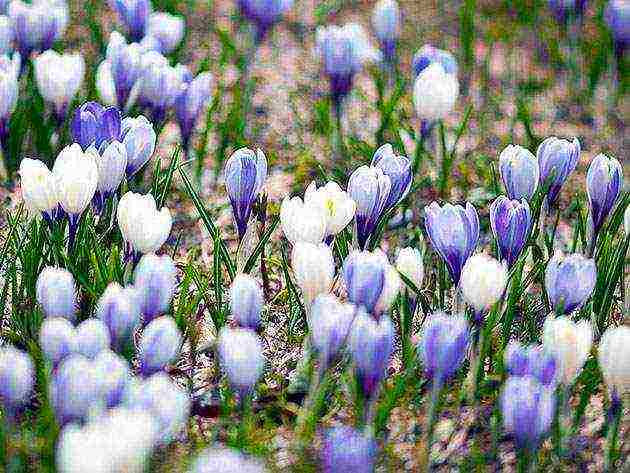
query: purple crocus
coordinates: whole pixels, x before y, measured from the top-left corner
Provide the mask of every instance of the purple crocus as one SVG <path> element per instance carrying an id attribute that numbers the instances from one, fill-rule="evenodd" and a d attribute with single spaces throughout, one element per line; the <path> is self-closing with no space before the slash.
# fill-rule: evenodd
<path id="1" fill-rule="evenodd" d="M 110 350 L 104 350 L 99 353 L 94 360 L 93 367 L 95 372 L 100 394 L 102 397 L 106 407 L 110 409 L 118 405 L 122 400 L 126 389 L 132 379 L 129 366 L 126 360 Z"/>
<path id="2" fill-rule="evenodd" d="M 257 43 L 261 43 L 264 39 L 267 33 L 282 17 L 293 5 L 293 0 L 238 0 L 238 4 L 241 14 L 255 26 L 256 34 L 255 39 Z"/>
<path id="3" fill-rule="evenodd" d="M 500 153 L 499 160 L 499 167 L 501 178 L 507 194 L 510 199 L 518 200 L 525 199 L 530 201 L 537 190 L 540 173 L 538 163 L 535 156 L 528 150 L 518 145 L 509 145 Z"/>
<path id="4" fill-rule="evenodd" d="M 5 411 L 5 416 L 13 417 L 16 413 L 27 401 L 33 389 L 35 380 L 35 370 L 32 360 L 28 354 L 11 346 L 0 347 L 0 405 Z"/>
<path id="5" fill-rule="evenodd" d="M 369 473 L 373 472 L 375 464 L 377 450 L 375 441 L 369 433 L 359 431 L 353 428 L 346 426 L 341 426 L 330 429 L 326 434 L 322 449 L 322 469 L 323 473 L 340 473 L 344 472 L 361 473 Z"/>
<path id="6" fill-rule="evenodd" d="M 168 310 L 175 292 L 177 281 L 177 272 L 175 264 L 171 257 L 167 255 L 157 256 L 154 254 L 145 254 L 140 260 L 134 272 L 134 286 L 138 293 L 141 310 L 144 317 L 144 323 L 146 324 Z"/>
<path id="7" fill-rule="evenodd" d="M 505 362 L 507 372 L 512 376 L 531 376 L 538 380 L 542 385 L 549 387 L 554 387 L 557 382 L 557 375 L 558 363 L 554 356 L 550 353 L 544 350 L 542 346 L 537 345 L 524 346 L 515 340 L 509 343 L 505 353 Z"/>
<path id="8" fill-rule="evenodd" d="M 428 378 L 432 380 L 440 386 L 449 378 L 457 372 L 465 358 L 470 340 L 470 328 L 464 315 L 451 315 L 441 312 L 435 312 L 425 322 L 418 347 L 418 351 Z"/>
<path id="9" fill-rule="evenodd" d="M 342 270 L 342 275 L 346 288 L 348 296 L 348 300 L 357 306 L 362 308 L 369 313 L 373 312 L 380 298 L 386 283 L 386 268 L 382 259 L 375 254 L 368 251 L 354 251 L 345 258 Z"/>
<path id="10" fill-rule="evenodd" d="M 490 221 L 493 234 L 498 246 L 500 260 L 506 262 L 508 267 L 512 267 L 519 257 L 526 243 L 531 230 L 532 224 L 531 212 L 529 205 L 526 201 L 511 200 L 504 196 L 500 196 L 490 205 Z"/>
<path id="11" fill-rule="evenodd" d="M 141 77 L 143 70 L 142 56 L 143 48 L 139 43 L 127 43 L 123 36 L 119 33 L 115 31 L 110 34 L 109 42 L 107 46 L 106 57 L 110 67 L 116 95 L 116 102 L 120 109 L 126 110 L 131 105 L 130 100 L 132 90 Z"/>
<path id="12" fill-rule="evenodd" d="M 466 208 L 448 203 L 441 207 L 436 202 L 432 202 L 429 206 L 425 207 L 425 225 L 428 237 L 433 247 L 446 264 L 453 282 L 456 286 L 459 282 L 462 268 L 475 249 L 479 238 L 479 221 L 477 212 L 472 204 L 466 202 Z"/>
<path id="13" fill-rule="evenodd" d="M 401 27 L 402 19 L 399 6 L 397 0 L 380 0 L 375 7 L 372 16 L 372 25 L 379 42 L 380 47 L 384 57 L 388 62 L 392 63 L 395 59 L 397 43 L 401 33 Z"/>
<path id="14" fill-rule="evenodd" d="M 390 178 L 391 187 L 385 205 L 385 209 L 390 209 L 399 203 L 408 193 L 411 187 L 413 177 L 412 164 L 408 158 L 404 156 L 395 154 L 392 145 L 388 143 L 378 148 L 374 154 L 372 159 L 371 166 L 381 169 L 384 175 Z"/>
<path id="15" fill-rule="evenodd" d="M 626 50 L 630 44 L 630 5 L 627 0 L 610 0 L 605 10 L 605 20 L 611 31 L 615 47 L 615 54 L 619 61 L 622 59 Z"/>
<path id="16" fill-rule="evenodd" d="M 335 358 L 346 341 L 356 312 L 356 308 L 352 304 L 342 303 L 335 297 L 329 294 L 321 294 L 314 301 L 310 309 L 309 318 L 309 326 L 312 345 L 318 352 L 322 370 L 326 368 Z"/>
<path id="17" fill-rule="evenodd" d="M 543 189 L 548 186 L 547 200 L 549 207 L 553 207 L 556 203 L 561 188 L 570 175 L 575 169 L 580 158 L 581 148 L 578 139 L 574 138 L 572 142 L 554 137 L 548 137 L 538 146 L 537 155 L 540 173 L 540 185 Z"/>
<path id="18" fill-rule="evenodd" d="M 71 130 L 73 141 L 80 144 L 83 150 L 87 150 L 93 144 L 98 151 L 103 144 L 113 141 L 121 141 L 121 115 L 119 110 L 115 107 L 105 107 L 96 102 L 86 102 L 75 110 L 71 123 Z"/>
<path id="19" fill-rule="evenodd" d="M 263 152 L 259 148 L 255 152 L 247 148 L 241 148 L 233 153 L 227 161 L 224 169 L 225 183 L 227 191 L 231 204 L 239 238 L 242 239 L 245 234 L 254 202 L 262 190 L 267 174 L 267 161 Z"/>
<path id="20" fill-rule="evenodd" d="M 595 286 L 597 275 L 595 261 L 578 254 L 573 254 L 566 256 L 559 251 L 552 257 L 547 266 L 545 274 L 545 287 L 552 307 L 556 313 L 567 314 L 580 307 L 588 300 Z"/>
<path id="21" fill-rule="evenodd" d="M 363 250 L 366 246 L 369 238 L 376 229 L 380 219 L 386 209 L 392 187 L 392 182 L 389 176 L 386 175 L 380 167 L 370 166 L 365 165 L 356 169 L 351 175 L 349 179 L 347 191 L 349 195 L 356 203 L 356 210 L 355 214 L 358 245 Z"/>
<path id="22" fill-rule="evenodd" d="M 145 35 L 148 24 L 149 17 L 152 9 L 150 0 L 110 0 L 110 7 L 115 10 L 120 20 L 125 26 L 132 41 L 139 42 Z"/>
<path id="23" fill-rule="evenodd" d="M 589 167 L 586 179 L 588 197 L 590 209 L 589 221 L 591 228 L 594 241 L 603 223 L 615 204 L 623 186 L 623 170 L 618 160 L 614 158 L 609 158 L 603 154 L 599 154 L 594 158 Z"/>
<path id="24" fill-rule="evenodd" d="M 457 62 L 454 56 L 450 52 L 436 48 L 428 44 L 424 44 L 414 55 L 412 62 L 412 69 L 414 74 L 414 78 L 416 77 L 433 62 L 437 62 L 443 66 L 445 72 L 449 74 L 457 74 L 458 70 Z"/>
<path id="25" fill-rule="evenodd" d="M 530 376 L 511 376 L 505 383 L 500 399 L 504 428 L 507 432 L 513 436 L 518 448 L 532 452 L 536 450 L 544 437 L 549 431 L 554 417 L 556 401 L 553 390 L 545 387 L 534 378 Z"/>
<path id="26" fill-rule="evenodd" d="M 49 388 L 49 397 L 59 424 L 64 425 L 68 423 L 85 421 L 92 410 L 98 407 L 100 403 L 100 389 L 94 368 L 90 360 L 81 355 L 73 354 L 62 361 L 52 378 Z"/>
<path id="27" fill-rule="evenodd" d="M 205 72 L 198 75 L 193 80 L 189 81 L 185 80 L 180 94 L 175 102 L 175 113 L 179 126 L 184 150 L 188 151 L 192 134 L 197 121 L 203 112 L 207 104 L 210 97 L 213 80 L 212 74 Z"/>
<path id="28" fill-rule="evenodd" d="M 21 56 L 26 60 L 33 52 L 51 49 L 54 43 L 61 37 L 68 23 L 69 15 L 65 1 L 51 0 L 42 0 L 30 3 L 26 3 L 20 0 L 16 0 L 11 2 L 8 8 L 8 15 L 11 19 L 14 26 L 15 40 Z"/>
<path id="29" fill-rule="evenodd" d="M 141 307 L 140 298 L 137 290 L 132 287 L 123 288 L 117 283 L 110 283 L 110 284 L 99 299 L 96 312 L 97 317 L 103 321 L 108 328 L 110 333 L 112 345 L 115 349 L 120 351 L 128 349 L 131 346 L 133 333 L 140 323 Z"/>
<path id="30" fill-rule="evenodd" d="M 144 330 L 139 345 L 139 364 L 140 372 L 145 376 L 149 376 L 164 369 L 167 365 L 175 360 L 178 355 L 182 342 L 182 335 L 173 318 L 166 316 L 161 316 L 149 323 Z"/>

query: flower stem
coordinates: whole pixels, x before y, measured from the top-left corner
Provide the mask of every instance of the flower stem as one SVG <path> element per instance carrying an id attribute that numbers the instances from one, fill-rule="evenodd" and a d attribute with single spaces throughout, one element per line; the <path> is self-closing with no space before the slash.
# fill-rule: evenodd
<path id="1" fill-rule="evenodd" d="M 615 471 L 615 463 L 617 455 L 617 451 L 616 447 L 622 412 L 622 401 L 614 392 L 611 398 L 611 405 L 610 410 L 612 423 L 609 427 L 607 438 L 607 444 L 605 460 L 605 471 L 610 472 Z"/>
<path id="2" fill-rule="evenodd" d="M 431 395 L 427 420 L 426 437 L 426 442 L 425 449 L 423 453 L 424 458 L 420 461 L 424 471 L 430 471 L 430 455 L 432 447 L 434 430 L 437 418 L 439 403 L 439 398 L 442 384 L 434 380 L 431 390 Z"/>

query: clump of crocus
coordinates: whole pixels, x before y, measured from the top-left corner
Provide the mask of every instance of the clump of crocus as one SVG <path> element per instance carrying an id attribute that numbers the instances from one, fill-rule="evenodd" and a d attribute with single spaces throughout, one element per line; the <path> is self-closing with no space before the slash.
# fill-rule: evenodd
<path id="1" fill-rule="evenodd" d="M 505 352 L 505 364 L 507 372 L 512 376 L 531 376 L 538 380 L 543 386 L 553 387 L 556 385 L 558 376 L 558 363 L 554 355 L 539 345 L 533 345 L 525 346 L 516 341 L 512 341 L 508 345 Z"/>
<path id="2" fill-rule="evenodd" d="M 572 142 L 554 137 L 549 137 L 540 144 L 537 150 L 537 156 L 540 172 L 539 177 L 541 189 L 548 189 L 547 194 L 547 203 L 550 208 L 554 207 L 557 201 L 561 188 L 576 167 L 580 157 L 581 147 L 577 138 L 574 138 Z"/>
<path id="3" fill-rule="evenodd" d="M 473 308 L 477 323 L 480 321 L 483 314 L 487 312 L 502 298 L 507 282 L 507 270 L 506 266 L 495 259 L 484 254 L 478 254 L 469 258 L 463 268 L 459 284 L 465 301 Z"/>
<path id="4" fill-rule="evenodd" d="M 584 305 L 594 290 L 597 277 L 597 272 L 595 261 L 576 253 L 566 256 L 561 252 L 556 252 L 549 262 L 545 272 L 545 287 L 551 306 L 556 313 L 563 314 L 568 314 Z"/>
<path id="5" fill-rule="evenodd" d="M 402 19 L 399 6 L 397 0 L 379 0 L 374 9 L 372 15 L 372 25 L 378 39 L 381 51 L 386 61 L 393 63 L 396 57 L 396 46 L 401 33 Z"/>
<path id="6" fill-rule="evenodd" d="M 140 306 L 145 325 L 158 316 L 167 312 L 176 289 L 177 281 L 177 270 L 174 262 L 171 257 L 167 255 L 157 256 L 153 254 L 145 254 L 140 260 L 134 272 L 134 287 L 137 291 Z"/>
<path id="7" fill-rule="evenodd" d="M 524 200 L 531 201 L 537 189 L 540 176 L 539 166 L 536 158 L 530 151 L 523 147 L 518 145 L 509 145 L 500 153 L 499 160 L 499 169 L 502 181 L 506 190 L 508 197 L 513 200 Z"/>
<path id="8" fill-rule="evenodd" d="M 525 247 L 532 228 L 532 219 L 530 207 L 526 200 L 511 200 L 504 196 L 500 196 L 490 205 L 490 221 L 493 234 L 497 244 L 500 260 L 506 263 L 508 267 L 512 267 L 518 259 Z"/>
<path id="9" fill-rule="evenodd" d="M 594 158 L 589 167 L 586 179 L 588 197 L 590 210 L 589 216 L 589 220 L 591 236 L 591 255 L 594 248 L 595 243 L 600 230 L 606 218 L 610 213 L 614 206 L 623 187 L 623 170 L 618 160 L 614 158 L 610 158 L 600 153 Z"/>
<path id="10" fill-rule="evenodd" d="M 294 246 L 291 257 L 291 263 L 296 281 L 296 283 L 301 290 L 306 305 L 310 306 L 314 299 L 320 294 L 328 293 L 332 287 L 335 271 L 335 265 L 332 251 L 329 246 L 322 243 L 316 244 L 305 242 L 297 242 Z"/>
<path id="11" fill-rule="evenodd" d="M 48 266 L 44 268 L 38 277 L 36 285 L 36 294 L 37 300 L 41 306 L 44 313 L 47 317 L 62 317 L 74 322 L 76 316 L 76 308 L 77 300 L 75 283 L 72 274 L 68 271 L 62 268 Z"/>
<path id="12" fill-rule="evenodd" d="M 242 403 L 251 394 L 264 369 L 264 362 L 261 340 L 253 331 L 246 329 L 225 327 L 220 330 L 218 341 L 218 352 L 222 366 L 226 373 L 231 387 L 240 395 Z"/>
<path id="13" fill-rule="evenodd" d="M 33 389 L 35 381 L 35 371 L 33 363 L 28 354 L 11 346 L 0 347 L 0 404 L 9 420 L 17 414 L 19 409 L 25 405 Z"/>
<path id="14" fill-rule="evenodd" d="M 331 429 L 326 433 L 321 452 L 321 464 L 323 473 L 353 472 L 360 473 L 368 473 L 373 471 L 376 461 L 377 447 L 374 438 L 367 432 L 363 432 L 347 426 L 339 426 Z"/>
<path id="15" fill-rule="evenodd" d="M 261 324 L 261 312 L 264 301 L 263 293 L 262 289 L 256 280 L 248 274 L 240 273 L 234 279 L 230 288 L 230 311 L 232 316 L 238 325 L 243 328 L 247 328 L 255 331 L 259 329 Z"/>
<path id="16" fill-rule="evenodd" d="M 84 150 L 86 150 L 93 145 L 98 151 L 102 148 L 103 144 L 113 141 L 121 141 L 121 114 L 117 107 L 106 107 L 96 102 L 86 102 L 75 110 L 71 123 L 71 132 L 74 143 L 79 143 Z"/>
<path id="17" fill-rule="evenodd" d="M 182 335 L 175 322 L 171 317 L 166 316 L 162 316 L 155 319 L 148 324 L 143 331 L 139 346 L 139 364 L 141 373 L 146 377 L 164 369 L 166 366 L 174 361 L 178 355 L 182 342 Z"/>

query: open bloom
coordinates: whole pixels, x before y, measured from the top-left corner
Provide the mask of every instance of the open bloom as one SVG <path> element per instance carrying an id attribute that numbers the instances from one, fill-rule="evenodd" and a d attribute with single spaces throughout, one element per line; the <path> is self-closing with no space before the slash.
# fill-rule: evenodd
<path id="1" fill-rule="evenodd" d="M 566 256 L 562 252 L 557 252 L 548 263 L 545 273 L 545 287 L 551 304 L 554 310 L 563 314 L 568 314 L 574 310 L 580 308 L 589 298 L 595 286 L 597 275 L 597 271 L 594 259 L 588 259 L 579 254 L 573 254 Z"/>
<path id="2" fill-rule="evenodd" d="M 264 301 L 263 293 L 262 289 L 256 280 L 248 274 L 240 273 L 235 277 L 230 288 L 230 311 L 234 319 L 240 327 L 256 330 L 260 327 L 261 321 L 261 312 Z"/>
<path id="3" fill-rule="evenodd" d="M 325 214 L 325 210 L 318 205 L 310 205 L 302 201 L 300 197 L 297 196 L 292 198 L 285 197 L 282 202 L 280 212 L 280 220 L 283 231 L 287 239 L 294 244 L 301 241 L 317 244 L 323 241 L 326 235 L 327 225 L 327 220 Z"/>
<path id="4" fill-rule="evenodd" d="M 499 169 L 501 178 L 509 198 L 515 200 L 531 200 L 538 186 L 540 172 L 538 162 L 536 158 L 530 151 L 523 147 L 518 145 L 508 145 L 501 153 L 499 157 Z"/>
<path id="5" fill-rule="evenodd" d="M 10 413 L 19 408 L 28 401 L 28 398 L 33 389 L 35 381 L 35 370 L 32 360 L 28 354 L 10 346 L 0 347 L 0 404 Z"/>
<path id="6" fill-rule="evenodd" d="M 415 78 L 431 64 L 435 62 L 439 63 L 448 74 L 457 75 L 458 69 L 457 61 L 456 60 L 452 53 L 432 46 L 428 44 L 424 44 L 414 55 L 412 62 L 412 67 Z"/>
<path id="7" fill-rule="evenodd" d="M 162 316 L 155 319 L 148 324 L 143 331 L 139 346 L 139 360 L 140 370 L 144 376 L 148 376 L 163 369 L 170 363 L 174 361 L 178 355 L 182 342 L 182 335 L 173 318 L 166 316 Z"/>
<path id="8" fill-rule="evenodd" d="M 218 352 L 221 360 L 221 364 L 226 373 L 231 386 L 243 396 L 247 395 L 251 392 L 262 373 L 264 365 L 264 360 L 262 350 L 262 345 L 259 337 L 252 331 L 247 329 L 223 327 L 219 333 L 218 346 Z"/>
<path id="9" fill-rule="evenodd" d="M 73 322 L 76 317 L 76 289 L 74 279 L 70 272 L 62 268 L 47 266 L 42 271 L 37 278 L 36 289 L 36 294 L 37 300 L 42 307 L 44 314 L 48 317 L 63 317 Z"/>
<path id="10" fill-rule="evenodd" d="M 175 113 L 180 129 L 184 150 L 187 151 L 193 131 L 198 120 L 206 108 L 211 95 L 211 88 L 214 82 L 212 74 L 208 72 L 203 72 L 191 80 L 184 80 L 180 93 L 175 102 Z"/>
<path id="11" fill-rule="evenodd" d="M 49 223 L 54 219 L 59 202 L 55 178 L 52 173 L 42 161 L 28 158 L 25 158 L 21 160 L 19 172 L 21 179 L 22 196 L 28 208 L 36 212 L 40 212 Z"/>
<path id="12" fill-rule="evenodd" d="M 557 382 L 558 372 L 558 364 L 554 355 L 548 351 L 542 346 L 536 345 L 524 346 L 520 343 L 512 340 L 508 345 L 505 354 L 505 363 L 507 372 L 512 376 L 532 376 L 545 386 L 554 387 Z"/>
<path id="13" fill-rule="evenodd" d="M 572 142 L 554 137 L 549 137 L 540 144 L 537 151 L 537 156 L 540 173 L 540 183 L 541 187 L 549 186 L 547 197 L 547 202 L 550 207 L 554 206 L 557 200 L 560 190 L 570 175 L 575 169 L 579 160 L 581 151 L 581 147 L 577 138 L 574 138 Z"/>
<path id="14" fill-rule="evenodd" d="M 612 327 L 606 330 L 602 336 L 598 351 L 598 361 L 606 384 L 612 395 L 620 398 L 630 391 L 630 327 L 624 325 L 617 327 Z"/>
<path id="15" fill-rule="evenodd" d="M 169 14 L 165 12 L 153 12 L 149 18 L 147 32 L 147 36 L 156 40 L 160 52 L 164 54 L 172 53 L 184 38 L 185 23 L 182 17 Z"/>
<path id="16" fill-rule="evenodd" d="M 56 158 L 52 172 L 56 182 L 57 193 L 61 207 L 68 215 L 71 222 L 76 222 L 82 213 L 90 203 L 96 191 L 98 183 L 98 169 L 95 157 L 92 153 L 84 153 L 80 145 L 75 143 L 64 148 Z"/>
<path id="17" fill-rule="evenodd" d="M 396 45 L 401 33 L 401 25 L 402 21 L 400 9 L 396 0 L 380 0 L 376 5 L 372 14 L 372 25 L 379 41 L 380 47 L 384 57 L 391 61 L 393 60 L 395 55 Z"/>
<path id="18" fill-rule="evenodd" d="M 455 285 L 459 284 L 462 268 L 475 249 L 479 238 L 479 221 L 477 213 L 473 205 L 468 202 L 465 207 L 448 203 L 441 207 L 436 202 L 432 202 L 429 206 L 425 207 L 425 226 L 429 240 L 434 249 L 444 261 Z"/>
<path id="19" fill-rule="evenodd" d="M 424 267 L 422 255 L 416 248 L 406 247 L 401 249 L 397 257 L 395 265 L 397 270 L 414 284 L 416 288 L 421 288 L 424 275 Z"/>
<path id="20" fill-rule="evenodd" d="M 15 39 L 21 56 L 26 59 L 35 51 L 42 51 L 50 49 L 56 41 L 60 39 L 66 28 L 69 18 L 68 6 L 64 0 L 36 0 L 30 3 L 26 3 L 20 0 L 14 0 L 9 4 L 8 13 L 13 22 L 15 30 Z"/>
<path id="21" fill-rule="evenodd" d="M 355 201 L 335 182 L 329 182 L 323 186 L 318 188 L 313 180 L 307 188 L 304 195 L 304 204 L 310 206 L 319 207 L 324 215 L 326 222 L 326 228 L 325 232 L 326 238 L 328 238 L 338 234 L 347 226 L 355 215 L 356 205 Z"/>
<path id="22" fill-rule="evenodd" d="M 111 8 L 115 10 L 120 20 L 125 26 L 130 36 L 133 41 L 139 41 L 144 37 L 152 9 L 150 0 L 109 0 Z"/>
<path id="23" fill-rule="evenodd" d="M 610 158 L 600 153 L 594 158 L 589 167 L 586 179 L 588 199 L 590 208 L 589 221 L 591 225 L 591 230 L 594 236 L 596 236 L 605 220 L 612 210 L 623 187 L 623 170 L 618 160 L 614 158 Z"/>
<path id="24" fill-rule="evenodd" d="M 175 264 L 171 257 L 167 255 L 157 256 L 153 254 L 145 254 L 140 260 L 134 272 L 134 287 L 137 291 L 142 313 L 144 317 L 144 322 L 147 323 L 168 310 L 176 289 L 177 283 L 177 272 Z"/>
<path id="25" fill-rule="evenodd" d="M 326 434 L 322 448 L 322 469 L 323 473 L 339 473 L 343 472 L 364 473 L 369 473 L 373 471 L 376 460 L 377 450 L 377 446 L 373 437 L 367 432 L 357 430 L 351 427 L 343 426 L 330 429 Z"/>
<path id="26" fill-rule="evenodd" d="M 500 259 L 507 263 L 508 267 L 512 267 L 522 253 L 530 233 L 532 226 L 532 219 L 529 205 L 526 200 L 519 201 L 510 199 L 504 196 L 500 196 L 490 205 L 490 220 L 492 231 L 498 247 Z"/>
<path id="27" fill-rule="evenodd" d="M 558 364 L 558 380 L 566 386 L 570 386 L 573 382 L 582 368 L 589 354 L 591 348 L 593 337 L 593 332 L 590 323 L 584 320 L 576 323 L 572 321 L 566 316 L 556 317 L 550 314 L 545 321 L 543 331 L 543 343 L 545 350 L 554 356 Z"/>
<path id="28" fill-rule="evenodd" d="M 356 308 L 352 304 L 342 303 L 335 297 L 329 294 L 322 294 L 317 297 L 311 307 L 308 320 L 311 341 L 320 356 L 320 362 L 326 367 L 337 355 L 346 341 L 356 312 Z"/>
<path id="29" fill-rule="evenodd" d="M 470 257 L 464 266 L 461 275 L 460 286 L 464 299 L 474 310 L 478 316 L 490 310 L 494 304 L 500 300 L 504 293 L 507 282 L 507 270 L 506 266 L 490 256 L 483 254 L 477 254 Z"/>
<path id="30" fill-rule="evenodd" d="M 131 192 L 126 192 L 119 201 L 117 213 L 117 221 L 123 238 L 136 253 L 154 253 L 159 250 L 166 241 L 170 233 L 172 222 L 171 214 L 167 206 L 158 211 L 154 198 L 151 194 L 142 195 Z"/>
<path id="31" fill-rule="evenodd" d="M 262 42 L 267 33 L 275 23 L 281 20 L 283 16 L 293 5 L 293 0 L 238 0 L 238 4 L 241 14 L 249 21 L 254 24 L 256 31 L 256 43 Z"/>
<path id="32" fill-rule="evenodd" d="M 330 247 L 322 243 L 316 244 L 300 241 L 295 244 L 292 252 L 291 263 L 297 284 L 301 289 L 306 305 L 309 307 L 317 295 L 329 292 L 332 286 L 335 270 L 334 258 Z"/>
<path id="33" fill-rule="evenodd" d="M 383 174 L 390 178 L 391 187 L 385 205 L 388 210 L 398 204 L 408 193 L 411 187 L 413 175 L 411 161 L 406 157 L 395 153 L 391 144 L 387 143 L 378 148 L 373 156 L 371 165 L 382 170 Z"/>
<path id="34" fill-rule="evenodd" d="M 433 62 L 422 71 L 415 80 L 413 95 L 413 100 L 416 112 L 421 119 L 428 120 L 437 120 L 445 118 L 454 108 L 459 92 L 459 83 L 455 74 L 446 72 L 443 66 L 437 62 Z"/>
<path id="35" fill-rule="evenodd" d="M 37 56 L 33 61 L 34 65 L 35 77 L 38 89 L 44 100 L 53 104 L 55 109 L 55 113 L 60 122 L 64 119 L 67 112 L 68 105 L 72 102 L 83 81 L 85 70 L 85 62 L 82 56 L 78 53 L 70 54 L 60 54 L 53 50 L 48 50 Z"/>
<path id="36" fill-rule="evenodd" d="M 106 107 L 96 102 L 86 102 L 76 109 L 70 125 L 73 141 L 80 144 L 83 149 L 86 150 L 91 146 L 95 146 L 96 150 L 101 150 L 102 145 L 113 141 L 121 141 L 121 115 L 119 110 L 115 107 Z"/>

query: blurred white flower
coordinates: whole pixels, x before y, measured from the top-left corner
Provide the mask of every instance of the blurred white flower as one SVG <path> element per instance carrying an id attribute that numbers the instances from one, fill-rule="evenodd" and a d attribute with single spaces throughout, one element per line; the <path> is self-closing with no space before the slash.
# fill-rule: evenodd
<path id="1" fill-rule="evenodd" d="M 18 82 L 21 63 L 21 58 L 19 53 L 14 53 L 12 57 L 6 56 L 0 56 L 0 124 L 4 128 L 8 119 L 13 112 L 17 102 L 19 91 L 19 86 Z M 6 133 L 6 130 L 0 130 L 0 132 Z"/>
<path id="2" fill-rule="evenodd" d="M 329 292 L 333 282 L 335 267 L 332 251 L 328 245 L 322 243 L 318 244 L 300 241 L 295 243 L 292 253 L 291 262 L 296 281 L 302 292 L 306 306 L 310 306 L 317 295 Z"/>
<path id="3" fill-rule="evenodd" d="M 314 180 L 307 188 L 304 195 L 304 205 L 315 206 L 321 209 L 326 220 L 326 227 L 325 236 L 332 236 L 336 235 L 344 229 L 350 222 L 354 216 L 356 208 L 356 204 L 354 200 L 334 182 L 329 182 L 318 189 Z"/>
<path id="4" fill-rule="evenodd" d="M 630 327 L 621 325 L 623 326 L 614 327 L 607 329 L 602 336 L 598 351 L 598 361 L 606 384 L 611 392 L 620 398 L 630 391 Z"/>
<path id="5" fill-rule="evenodd" d="M 384 282 L 381 294 L 375 306 L 374 311 L 375 314 L 381 314 L 388 310 L 397 297 L 400 290 L 400 277 L 397 270 L 391 265 L 385 253 L 381 249 L 377 249 L 372 253 L 376 258 L 380 259 L 385 269 L 384 272 Z"/>
<path id="6" fill-rule="evenodd" d="M 33 211 L 45 214 L 46 218 L 51 219 L 59 203 L 55 179 L 53 174 L 43 162 L 39 160 L 27 158 L 23 158 L 20 164 L 19 172 L 21 179 L 21 184 L 22 196 L 27 207 Z"/>
<path id="7" fill-rule="evenodd" d="M 474 310 L 478 314 L 482 314 L 490 309 L 503 295 L 507 282 L 507 270 L 506 266 L 495 259 L 484 254 L 477 254 L 470 257 L 463 268 L 460 281 L 460 286 L 464 299 Z"/>
<path id="8" fill-rule="evenodd" d="M 628 206 L 627 206 L 625 211 L 624 214 L 624 228 L 626 236 L 626 237 L 630 235 L 630 205 Z"/>
<path id="9" fill-rule="evenodd" d="M 550 353 L 554 355 L 558 363 L 558 369 L 559 381 L 566 386 L 570 386 L 573 382 L 582 368 L 589 354 L 591 348 L 593 336 L 592 328 L 589 322 L 585 320 L 574 322 L 565 316 L 557 317 L 551 314 L 545 319 L 543 330 L 543 347 Z"/>
<path id="10" fill-rule="evenodd" d="M 248 394 L 254 387 L 262 373 L 264 365 L 264 361 L 261 342 L 256 333 L 248 329 L 223 327 L 219 333 L 218 342 L 218 351 L 222 366 L 226 373 L 231 386 L 243 396 Z"/>
<path id="11" fill-rule="evenodd" d="M 95 193 L 98 182 L 98 170 L 95 157 L 92 153 L 84 153 L 79 144 L 75 143 L 64 148 L 56 158 L 52 171 L 55 178 L 60 205 L 73 218 L 77 218 L 90 203 Z"/>
<path id="12" fill-rule="evenodd" d="M 327 222 L 323 210 L 318 206 L 305 204 L 300 197 L 286 198 L 281 203 L 280 217 L 281 225 L 284 233 L 288 240 L 294 244 L 299 241 L 304 241 L 312 243 L 321 243 L 326 235 Z"/>
<path id="13" fill-rule="evenodd" d="M 48 50 L 37 56 L 33 61 L 34 67 L 35 77 L 38 89 L 44 100 L 54 105 L 56 115 L 60 121 L 64 118 L 69 105 L 78 91 L 83 81 L 85 70 L 85 63 L 83 58 L 79 53 L 69 54 L 60 54 L 53 50 Z"/>
<path id="14" fill-rule="evenodd" d="M 264 466 L 263 463 L 248 457 L 236 450 L 220 447 L 207 449 L 197 457 L 188 473 L 264 473 L 267 471 Z"/>
<path id="15" fill-rule="evenodd" d="M 14 33 L 14 29 L 13 24 L 11 20 L 8 16 L 4 15 L 0 15 L 0 55 L 4 55 L 10 53 L 13 49 Z"/>
<path id="16" fill-rule="evenodd" d="M 168 238 L 172 224 L 171 214 L 167 206 L 158 211 L 152 194 L 142 195 L 127 191 L 122 197 L 119 203 L 117 213 L 117 222 L 124 240 L 130 244 L 135 251 L 144 254 L 157 252 Z"/>
<path id="17" fill-rule="evenodd" d="M 98 65 L 96 72 L 96 88 L 100 99 L 103 104 L 112 106 L 116 106 L 117 104 L 115 85 L 112 74 L 110 62 L 105 60 Z"/>
<path id="18" fill-rule="evenodd" d="M 459 83 L 455 74 L 446 73 L 442 65 L 436 62 L 434 62 L 421 72 L 416 79 L 414 87 L 414 92 L 413 99 L 417 115 L 422 119 L 429 120 L 436 120 L 445 118 L 453 109 L 459 93 Z"/>
<path id="19" fill-rule="evenodd" d="M 422 283 L 424 276 L 424 268 L 422 255 L 418 249 L 410 247 L 406 247 L 401 249 L 397 257 L 395 265 L 397 270 L 414 284 L 418 289 L 422 287 Z"/>
<path id="20" fill-rule="evenodd" d="M 164 54 L 168 54 L 174 50 L 182 40 L 184 36 L 185 23 L 183 18 L 179 16 L 175 16 L 165 12 L 154 12 L 149 16 L 148 27 L 145 38 L 154 38 L 158 44 L 160 52 Z"/>

